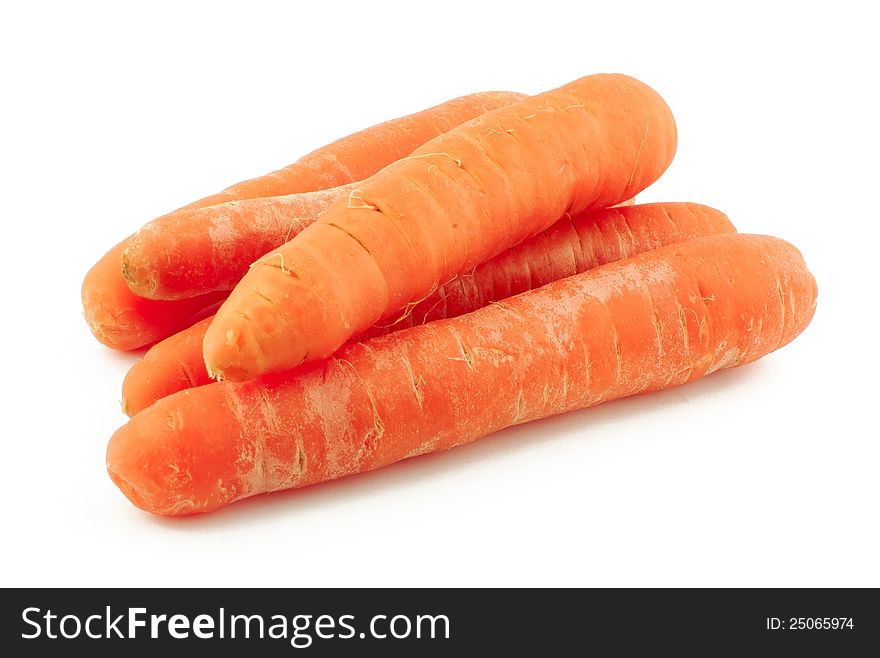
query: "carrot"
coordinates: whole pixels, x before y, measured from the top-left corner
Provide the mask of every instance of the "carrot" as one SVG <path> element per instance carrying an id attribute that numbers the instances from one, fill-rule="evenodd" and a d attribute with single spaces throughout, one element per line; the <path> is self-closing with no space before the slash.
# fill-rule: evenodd
<path id="1" fill-rule="evenodd" d="M 208 291 L 231 290 L 247 271 L 250 264 L 293 237 L 336 200 L 349 193 L 357 182 L 329 189 L 282 196 L 231 201 L 214 206 L 178 211 L 149 222 L 128 241 L 122 254 L 122 274 L 129 286 L 136 294 L 153 299 L 181 299 L 195 296 Z"/>
<path id="2" fill-rule="evenodd" d="M 565 277 L 651 249 L 705 235 L 733 232 L 734 227 L 723 213 L 709 207 L 691 203 L 659 203 L 585 213 L 571 218 L 564 218 L 545 231 L 480 265 L 473 271 L 440 288 L 397 321 L 374 326 L 359 336 L 359 340 L 439 319 L 457 316 L 480 308 L 488 304 Z M 211 383 L 202 359 L 202 342 L 211 318 L 207 318 L 155 345 L 128 371 L 122 386 L 123 410 L 131 416 L 159 399 L 180 390 Z"/>
<path id="3" fill-rule="evenodd" d="M 374 469 L 405 458 L 455 447 L 506 427 L 630 395 L 682 385 L 720 369 L 746 364 L 790 342 L 806 327 L 815 312 L 816 284 L 796 248 L 772 237 L 731 234 L 705 237 L 661 248 L 570 277 L 454 319 L 435 322 L 348 346 L 328 359 L 243 383 L 219 382 L 166 397 L 133 418 L 113 435 L 106 450 L 109 476 L 135 505 L 154 514 L 176 515 L 210 511 L 251 495 L 304 486 Z"/>
<path id="4" fill-rule="evenodd" d="M 467 313 L 492 303 L 576 274 L 653 249 L 703 236 L 734 232 L 735 228 L 725 214 L 713 208 L 699 204 L 678 202 L 645 204 L 589 212 L 573 217 L 565 217 L 543 232 L 478 266 L 473 272 L 466 274 L 439 288 L 426 298 L 406 310 L 405 314 L 389 322 L 374 325 L 356 337 L 363 340 L 397 330 Z"/>
<path id="5" fill-rule="evenodd" d="M 191 325 L 194 317 L 228 296 L 225 292 L 210 293 L 176 301 L 159 301 L 146 299 L 136 296 L 129 290 L 120 274 L 120 261 L 125 242 L 115 246 L 89 270 L 84 280 L 81 293 L 85 319 L 94 336 L 107 347 L 119 350 L 133 350 L 155 342 Z"/>
<path id="6" fill-rule="evenodd" d="M 157 400 L 179 391 L 205 385 L 212 381 L 205 368 L 202 357 L 202 346 L 205 332 L 214 316 L 209 316 L 155 344 L 145 354 L 143 358 L 130 367 L 123 381 L 122 388 L 122 409 L 125 414 L 133 416 L 149 406 Z"/>
<path id="7" fill-rule="evenodd" d="M 189 210 L 181 210 L 151 221 L 128 241 L 122 255 L 122 271 L 130 288 L 138 295 L 154 299 L 183 299 L 216 290 L 231 290 L 247 271 L 251 264 L 269 251 L 282 245 L 316 220 L 317 216 L 342 195 L 350 192 L 358 182 L 329 189 L 284 196 L 249 199 Z M 631 198 L 619 205 L 632 206 L 635 200 Z"/>
<path id="8" fill-rule="evenodd" d="M 398 310 L 431 294 L 436 288 L 547 227 L 564 214 L 608 207 L 628 199 L 659 177 L 674 156 L 676 137 L 674 120 L 664 101 L 645 84 L 623 75 L 588 76 L 560 88 L 487 113 L 432 140 L 363 182 L 291 241 L 263 258 L 249 271 L 220 308 L 205 336 L 204 355 L 209 372 L 222 379 L 241 380 L 329 355 L 351 337 Z"/>
<path id="9" fill-rule="evenodd" d="M 361 180 L 375 173 L 378 169 L 403 157 L 425 142 L 480 114 L 524 99 L 527 95 L 505 91 L 489 91 L 476 93 L 456 98 L 416 113 L 381 123 L 335 141 L 304 156 L 292 164 L 263 176 L 237 183 L 222 191 L 187 205 L 183 209 L 199 208 L 237 200 L 284 195 L 326 189 Z"/>
<path id="10" fill-rule="evenodd" d="M 200 200 L 185 207 L 189 209 L 269 194 L 283 195 L 314 190 L 353 182 L 361 179 L 408 153 L 429 139 L 484 112 L 522 99 L 524 95 L 511 92 L 484 92 L 455 99 L 415 114 L 392 120 L 341 139 L 311 153 L 280 171 L 237 184 L 218 194 Z M 95 337 L 109 347 L 122 350 L 136 349 L 165 337 L 188 325 L 193 315 L 223 298 L 226 294 L 211 294 L 199 299 L 172 304 L 143 302 L 128 287 L 120 272 L 125 242 L 112 249 L 86 274 L 82 289 L 84 315 Z"/>

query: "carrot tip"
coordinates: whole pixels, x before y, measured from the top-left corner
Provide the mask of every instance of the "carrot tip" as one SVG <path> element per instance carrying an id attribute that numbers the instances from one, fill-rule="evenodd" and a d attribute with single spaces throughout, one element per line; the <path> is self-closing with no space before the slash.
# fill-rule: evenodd
<path id="1" fill-rule="evenodd" d="M 205 366 L 212 379 L 235 381 L 243 381 L 255 376 L 252 363 L 262 364 L 265 360 L 259 343 L 253 338 L 250 318 L 242 313 L 225 318 L 226 327 L 215 327 L 222 309 L 208 328 L 203 341 L 203 353 Z"/>
<path id="2" fill-rule="evenodd" d="M 126 464 L 124 458 L 121 463 L 107 461 L 107 471 L 111 480 L 129 500 L 133 504 L 138 508 L 151 514 L 165 516 L 182 516 L 195 514 L 207 510 L 204 505 L 198 503 L 189 497 L 170 494 L 160 486 L 143 477 L 138 476 L 142 474 L 130 468 L 125 468 Z"/>

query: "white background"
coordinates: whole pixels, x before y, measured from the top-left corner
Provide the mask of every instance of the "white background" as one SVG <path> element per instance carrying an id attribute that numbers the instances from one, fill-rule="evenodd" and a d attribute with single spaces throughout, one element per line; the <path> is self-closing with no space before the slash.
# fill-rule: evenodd
<path id="1" fill-rule="evenodd" d="M 880 576 L 877 290 L 879 236 L 876 191 L 880 153 L 876 33 L 862 3 L 671 3 L 508 2 L 495 6 L 446 0 L 442 3 L 161 3 L 25 3 L 0 9 L 0 136 L 2 471 L 0 585 L 582 585 L 879 586 Z M 800 247 L 820 283 L 816 320 L 795 343 L 753 365 L 676 390 L 623 401 L 510 430 L 463 448 L 308 490 L 262 497 L 201 518 L 164 520 L 139 512 L 115 489 L 103 468 L 109 435 L 124 421 L 118 403 L 121 378 L 135 356 L 113 353 L 93 341 L 80 314 L 79 287 L 86 270 L 111 245 L 152 217 L 235 182 L 283 166 L 313 148 L 360 128 L 481 89 L 509 89 L 535 93 L 600 70 L 627 72 L 654 86 L 672 106 L 681 132 L 677 159 L 663 179 L 640 197 L 644 200 L 693 200 L 723 208 L 742 231 L 778 234 Z"/>

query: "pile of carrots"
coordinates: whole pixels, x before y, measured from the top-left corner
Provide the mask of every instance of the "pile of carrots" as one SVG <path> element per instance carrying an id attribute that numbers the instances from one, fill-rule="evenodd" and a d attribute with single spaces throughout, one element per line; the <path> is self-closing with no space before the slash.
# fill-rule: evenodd
<path id="1" fill-rule="evenodd" d="M 673 160 L 678 136 L 671 110 L 654 90 L 628 75 L 591 75 L 533 97 L 503 91 L 472 94 L 362 131 L 315 150 L 284 169 L 240 183 L 154 220 L 110 250 L 87 274 L 81 291 L 86 319 L 98 341 L 120 351 L 152 346 L 123 380 L 123 410 L 132 417 L 109 441 L 106 466 L 113 481 L 135 505 L 154 514 L 179 515 L 211 511 L 245 497 L 327 481 L 469 442 L 505 427 L 610 400 L 685 384 L 718 370 L 751 362 L 792 341 L 809 323 L 816 307 L 817 285 L 796 248 L 777 237 L 738 234 L 724 213 L 696 202 L 632 204 L 633 198 L 660 177 Z"/>

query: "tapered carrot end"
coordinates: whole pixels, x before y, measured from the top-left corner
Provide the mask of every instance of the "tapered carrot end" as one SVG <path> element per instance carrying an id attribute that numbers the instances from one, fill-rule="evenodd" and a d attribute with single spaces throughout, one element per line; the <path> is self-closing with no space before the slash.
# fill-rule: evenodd
<path id="1" fill-rule="evenodd" d="M 203 354 L 206 367 L 212 378 L 231 381 L 243 381 L 265 373 L 294 367 L 304 360 L 310 346 L 304 335 L 320 331 L 335 337 L 323 305 L 308 285 L 293 285 L 291 290 L 287 290 L 289 275 L 274 267 L 263 266 L 252 270 L 245 278 L 251 286 L 240 285 L 220 308 L 207 329 L 203 342 Z"/>
<path id="2" fill-rule="evenodd" d="M 233 422 L 234 414 L 225 401 L 223 386 L 201 392 L 197 403 L 186 403 L 191 391 L 182 391 L 163 399 L 135 416 L 115 432 L 108 444 L 106 455 L 106 467 L 111 480 L 135 506 L 152 514 L 174 516 L 193 514 L 212 510 L 235 500 L 247 492 L 241 475 L 241 449 L 237 442 L 237 435 L 224 430 Z M 193 409 L 192 415 L 180 413 L 181 406 Z"/>
<path id="3" fill-rule="evenodd" d="M 216 319 L 208 328 L 203 343 L 203 351 L 205 366 L 210 377 L 218 380 L 243 381 L 256 375 L 254 366 L 264 363 L 263 352 L 260 344 L 254 335 L 252 323 L 249 317 L 233 314 L 226 314 L 219 323 Z"/>

